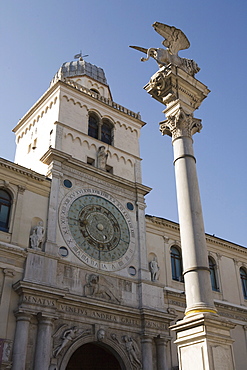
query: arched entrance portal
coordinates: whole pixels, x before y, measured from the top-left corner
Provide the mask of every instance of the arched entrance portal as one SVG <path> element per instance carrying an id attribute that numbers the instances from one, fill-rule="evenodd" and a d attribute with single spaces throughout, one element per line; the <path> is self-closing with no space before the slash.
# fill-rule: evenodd
<path id="1" fill-rule="evenodd" d="M 123 368 L 118 361 L 114 355 L 106 348 L 93 343 L 87 343 L 77 349 L 71 357 L 65 370 L 122 370 Z"/>

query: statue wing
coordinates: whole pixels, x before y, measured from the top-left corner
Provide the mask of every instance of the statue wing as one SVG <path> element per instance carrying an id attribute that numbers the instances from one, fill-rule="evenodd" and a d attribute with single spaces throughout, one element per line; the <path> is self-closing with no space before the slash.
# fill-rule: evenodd
<path id="1" fill-rule="evenodd" d="M 146 48 L 141 47 L 137 46 L 128 46 L 131 48 L 135 49 L 144 53 L 147 54 L 148 49 Z"/>
<path id="2" fill-rule="evenodd" d="M 174 55 L 175 55 L 179 52 L 177 51 L 183 50 L 189 48 L 190 44 L 190 43 L 186 36 L 181 30 L 176 28 L 173 26 L 169 26 L 159 22 L 156 22 L 153 24 L 154 30 L 166 39 L 162 42 L 164 46 L 168 48 L 170 53 Z"/>
<path id="3" fill-rule="evenodd" d="M 54 339 L 58 339 L 56 338 L 61 339 L 59 338 L 63 335 L 62 334 L 64 331 L 68 326 L 68 324 L 64 324 L 58 327 L 58 328 L 52 336 Z"/>

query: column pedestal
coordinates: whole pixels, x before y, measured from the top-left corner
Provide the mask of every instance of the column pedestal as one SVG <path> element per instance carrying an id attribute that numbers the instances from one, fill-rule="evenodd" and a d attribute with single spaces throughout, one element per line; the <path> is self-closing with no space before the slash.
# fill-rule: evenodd
<path id="1" fill-rule="evenodd" d="M 184 370 L 212 370 L 221 369 L 234 370 L 235 366 L 232 345 L 233 341 L 230 336 L 230 329 L 233 329 L 235 325 L 226 320 L 210 314 L 198 314 L 192 317 L 192 315 L 180 321 L 175 325 L 170 328 L 177 333 L 177 338 L 176 342 L 178 349 L 179 365 L 179 369 Z"/>

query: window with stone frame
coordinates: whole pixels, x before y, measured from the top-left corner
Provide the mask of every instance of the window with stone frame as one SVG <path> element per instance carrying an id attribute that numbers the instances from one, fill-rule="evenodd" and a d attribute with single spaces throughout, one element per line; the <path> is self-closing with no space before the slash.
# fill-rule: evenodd
<path id="1" fill-rule="evenodd" d="M 182 258 L 181 252 L 180 248 L 176 246 L 172 246 L 170 251 L 171 259 L 172 277 L 172 279 L 178 281 L 182 282 L 184 281 L 183 277 Z"/>
<path id="2" fill-rule="evenodd" d="M 244 298 L 247 299 L 247 273 L 245 268 L 241 267 L 240 270 L 240 276 L 242 288 Z"/>
<path id="3" fill-rule="evenodd" d="M 105 143 L 109 145 L 113 145 L 113 125 L 110 121 L 110 120 L 103 118 L 101 121 L 100 118 L 94 113 L 89 113 L 88 128 L 88 135 Z"/>
<path id="4" fill-rule="evenodd" d="M 101 141 L 107 144 L 112 145 L 112 141 L 113 135 L 112 136 L 113 129 L 112 125 L 109 120 L 105 119 L 103 119 L 101 129 Z"/>
<path id="5" fill-rule="evenodd" d="M 0 189 L 0 230 L 6 232 L 8 232 L 9 228 L 9 221 L 11 206 L 12 202 L 12 198 L 10 194 L 7 190 L 3 189 Z"/>
<path id="6" fill-rule="evenodd" d="M 99 131 L 99 118 L 94 114 L 89 114 L 88 127 L 88 135 L 94 138 L 98 139 Z"/>
<path id="7" fill-rule="evenodd" d="M 215 291 L 219 291 L 217 275 L 217 268 L 215 260 L 210 256 L 208 258 L 209 263 L 210 275 L 212 290 Z"/>

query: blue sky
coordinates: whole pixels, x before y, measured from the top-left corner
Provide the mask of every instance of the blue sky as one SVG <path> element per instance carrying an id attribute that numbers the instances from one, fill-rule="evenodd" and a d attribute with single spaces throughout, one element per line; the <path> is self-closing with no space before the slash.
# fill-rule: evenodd
<path id="1" fill-rule="evenodd" d="M 247 1 L 213 0 L 202 1 L 196 0 L 156 0 L 148 1 L 78 0 L 20 1 L 8 0 L 0 4 L 1 60 L 1 84 L 0 88 L 1 104 L 0 122 L 2 135 L 0 156 L 10 160 L 14 159 L 15 144 L 12 129 L 23 115 L 46 90 L 51 79 L 63 62 L 73 60 L 73 56 L 81 50 L 88 55 L 87 61 L 104 69 L 112 92 L 114 101 L 136 112 L 140 111 L 143 119 L 147 124 L 143 129 L 141 139 L 141 155 L 143 159 L 143 183 L 154 188 L 146 198 L 147 206 L 146 213 L 178 221 L 171 138 L 161 136 L 158 123 L 164 119 L 163 106 L 145 92 L 143 87 L 157 70 L 157 65 L 153 59 L 145 63 L 140 62 L 141 53 L 129 48 L 128 45 L 137 45 L 145 47 L 161 47 L 162 38 L 150 26 L 156 21 L 172 25 L 183 30 L 192 44 L 190 48 L 180 52 L 180 56 L 195 60 L 202 70 L 195 76 L 210 88 L 211 92 L 194 116 L 202 120 L 203 130 L 194 136 L 194 144 L 206 232 L 247 247 L 247 194 L 246 190 L 247 176 L 246 162 L 247 118 L 245 112 L 247 101 Z"/>

